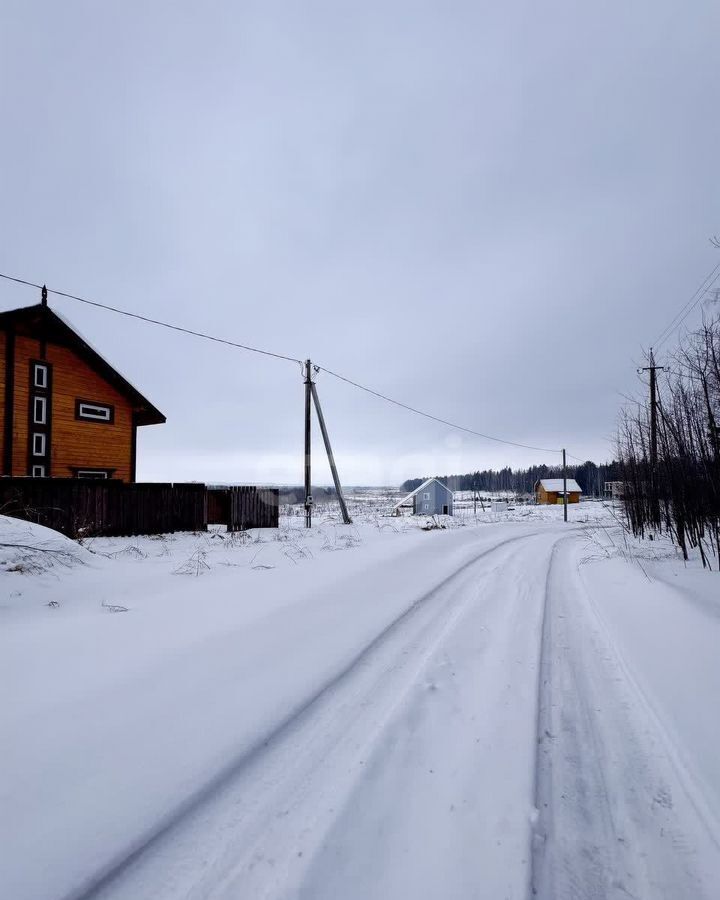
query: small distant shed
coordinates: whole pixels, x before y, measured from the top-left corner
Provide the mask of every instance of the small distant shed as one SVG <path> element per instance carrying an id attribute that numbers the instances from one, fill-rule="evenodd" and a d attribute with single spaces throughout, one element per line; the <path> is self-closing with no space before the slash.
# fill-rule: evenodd
<path id="1" fill-rule="evenodd" d="M 563 478 L 555 478 L 553 479 L 543 479 L 537 482 L 535 486 L 535 490 L 536 500 L 538 504 L 552 504 L 563 503 Z M 567 497 L 568 504 L 573 503 L 579 503 L 582 491 L 578 483 L 573 479 L 568 478 L 566 481 Z"/>
<path id="2" fill-rule="evenodd" d="M 413 515 L 453 515 L 453 492 L 436 478 L 430 478 L 396 504 L 393 509 L 394 515 L 400 515 L 402 507 L 408 505 L 412 501 Z"/>

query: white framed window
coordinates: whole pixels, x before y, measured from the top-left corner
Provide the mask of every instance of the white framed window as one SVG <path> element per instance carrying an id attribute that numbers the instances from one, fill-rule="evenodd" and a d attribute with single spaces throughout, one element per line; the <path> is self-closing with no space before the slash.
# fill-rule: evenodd
<path id="1" fill-rule="evenodd" d="M 76 418 L 93 421 L 112 423 L 114 418 L 114 410 L 112 406 L 84 401 L 78 400 L 76 404 Z"/>
<path id="2" fill-rule="evenodd" d="M 46 435 L 43 433 L 33 433 L 32 440 L 32 452 L 34 456 L 45 456 L 46 450 Z"/>
<path id="3" fill-rule="evenodd" d="M 33 363 L 33 383 L 35 387 L 40 388 L 47 389 L 48 385 L 48 366 L 41 363 Z"/>
<path id="4" fill-rule="evenodd" d="M 43 396 L 35 396 L 33 399 L 33 422 L 36 424 L 47 424 L 47 398 Z"/>
<path id="5" fill-rule="evenodd" d="M 32 477 L 45 477 L 46 471 L 44 465 L 32 465 Z"/>
<path id="6" fill-rule="evenodd" d="M 429 503 L 424 503 L 424 510 L 427 511 L 429 510 Z"/>
<path id="7" fill-rule="evenodd" d="M 107 479 L 108 475 L 107 470 L 79 469 L 77 472 L 77 478 L 106 479 Z"/>
<path id="8" fill-rule="evenodd" d="M 430 499 L 430 495 L 429 492 L 427 492 L 423 494 L 423 498 L 424 500 L 428 500 Z"/>

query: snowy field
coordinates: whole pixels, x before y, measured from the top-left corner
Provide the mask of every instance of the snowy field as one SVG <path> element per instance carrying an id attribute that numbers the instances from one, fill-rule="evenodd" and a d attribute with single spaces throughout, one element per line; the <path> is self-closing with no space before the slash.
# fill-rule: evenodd
<path id="1" fill-rule="evenodd" d="M 720 881 L 720 575 L 683 562 L 665 541 L 638 543 L 624 536 L 610 505 L 590 502 L 571 507 L 567 525 L 560 508 L 525 506 L 494 512 L 462 504 L 455 519 L 387 518 L 391 495 L 368 491 L 349 498 L 354 525 L 340 525 L 334 507 L 319 509 L 309 532 L 298 514 L 285 514 L 278 530 L 87 540 L 82 546 L 41 528 L 0 516 L 0 682 L 2 689 L 0 896 L 18 900 L 182 898 L 344 900 L 507 898 L 716 898 Z"/>

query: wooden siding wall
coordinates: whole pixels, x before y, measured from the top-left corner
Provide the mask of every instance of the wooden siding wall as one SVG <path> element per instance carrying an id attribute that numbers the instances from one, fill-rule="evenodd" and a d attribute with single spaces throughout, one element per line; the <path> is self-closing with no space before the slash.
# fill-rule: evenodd
<path id="1" fill-rule="evenodd" d="M 5 514 L 44 525 L 73 538 L 88 535 L 138 535 L 207 530 L 207 491 L 205 484 L 162 484 L 158 483 L 130 484 L 106 480 L 16 478 L 1 478 L 0 483 L 0 504 Z"/>
<path id="2" fill-rule="evenodd" d="M 132 408 L 126 399 L 69 349 L 48 343 L 46 360 L 52 367 L 51 476 L 68 477 L 74 474 L 72 468 L 114 469 L 113 478 L 128 481 L 132 480 Z M 30 360 L 40 358 L 40 340 L 18 335 L 16 339 L 15 362 L 15 404 L 12 475 L 28 475 L 29 408 L 30 400 Z M 75 406 L 77 398 L 114 406 L 114 423 L 79 420 L 75 419 Z"/>
<path id="3" fill-rule="evenodd" d="M 562 492 L 548 492 L 541 485 L 537 491 L 537 503 L 543 505 L 554 505 L 562 501 Z M 576 492 L 568 491 L 568 504 L 579 503 L 580 501 L 580 493 Z"/>

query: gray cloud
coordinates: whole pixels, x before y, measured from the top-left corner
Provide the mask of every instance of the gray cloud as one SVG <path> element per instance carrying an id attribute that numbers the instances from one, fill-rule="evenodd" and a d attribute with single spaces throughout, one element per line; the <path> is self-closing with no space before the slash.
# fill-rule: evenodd
<path id="1" fill-rule="evenodd" d="M 716 83 L 720 7 L 708 1 L 689 8 L 648 0 L 634 4 L 324 3 L 177 4 L 5 3 L 0 41 L 2 216 L 0 231 L 2 269 L 145 314 L 293 355 L 305 356 L 453 421 L 516 440 L 606 459 L 621 392 L 635 390 L 634 359 L 674 315 L 718 257 L 706 240 L 718 227 Z M 297 367 L 152 329 L 65 301 L 53 302 L 169 416 L 167 425 L 143 430 L 140 446 L 140 477 L 297 481 L 301 476 L 302 388 Z M 321 375 L 319 386 L 346 481 L 392 482 L 423 473 L 540 461 L 543 456 L 487 443 L 412 416 Z M 26 289 L 2 284 L 2 309 L 35 301 Z"/>

